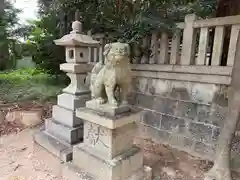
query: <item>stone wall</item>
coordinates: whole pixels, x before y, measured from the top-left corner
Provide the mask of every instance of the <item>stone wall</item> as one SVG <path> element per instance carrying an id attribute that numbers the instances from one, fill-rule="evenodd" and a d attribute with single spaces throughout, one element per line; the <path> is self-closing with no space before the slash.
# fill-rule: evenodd
<path id="1" fill-rule="evenodd" d="M 221 127 L 223 126 L 228 106 L 227 99 L 228 85 L 221 85 L 182 81 L 157 79 L 141 77 L 135 77 L 133 81 L 133 92 L 130 96 L 130 103 L 133 105 L 143 109 L 143 113 L 141 121 L 140 132 L 141 136 L 152 139 L 158 142 L 169 144 L 179 149 L 210 160 L 214 157 L 214 151 Z"/>

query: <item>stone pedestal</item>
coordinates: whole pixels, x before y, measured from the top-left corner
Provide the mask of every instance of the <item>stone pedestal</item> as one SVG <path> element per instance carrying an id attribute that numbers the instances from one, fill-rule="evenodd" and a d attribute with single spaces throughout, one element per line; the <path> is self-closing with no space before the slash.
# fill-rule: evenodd
<path id="1" fill-rule="evenodd" d="M 65 46 L 66 63 L 60 65 L 61 70 L 67 73 L 71 81 L 70 85 L 63 90 L 63 94 L 58 96 L 58 104 L 53 107 L 52 118 L 46 120 L 45 125 L 45 130 L 39 133 L 34 135 L 34 140 L 39 144 L 64 161 L 68 161 L 72 159 L 72 145 L 76 144 L 82 141 L 83 137 L 83 122 L 80 118 L 76 117 L 75 109 L 85 106 L 85 102 L 90 99 L 91 94 L 88 88 L 84 85 L 84 81 L 90 69 L 87 63 L 89 51 L 88 50 L 89 47 L 97 47 L 99 44 L 99 42 L 92 39 L 92 37 L 82 34 L 82 24 L 78 21 L 74 21 L 72 25 L 72 32 L 69 34 L 64 36 L 60 39 L 54 41 L 56 45 Z"/>
<path id="2" fill-rule="evenodd" d="M 136 120 L 140 119 L 140 113 L 131 109 L 127 106 L 123 106 L 114 108 L 107 105 L 100 105 L 96 106 L 92 101 L 86 103 L 88 108 L 81 108 L 76 111 L 76 116 L 84 120 L 84 143 L 75 145 L 73 148 L 73 160 L 64 164 L 62 173 L 64 177 L 70 180 L 146 180 L 150 180 L 152 176 L 151 168 L 143 166 L 143 154 L 139 148 L 134 146 L 133 139 L 137 129 Z M 93 110 L 89 108 L 93 106 Z"/>
<path id="3" fill-rule="evenodd" d="M 72 145 L 81 142 L 83 139 L 83 121 L 76 117 L 75 109 L 79 107 L 83 107 L 88 99 L 90 99 L 90 94 L 83 95 L 77 96 L 70 94 L 64 93 L 58 96 L 58 105 L 53 106 L 52 113 L 52 118 L 45 120 L 45 130 L 41 132 L 34 135 L 34 139 L 36 143 L 37 143 L 59 158 L 64 162 L 72 160 Z"/>

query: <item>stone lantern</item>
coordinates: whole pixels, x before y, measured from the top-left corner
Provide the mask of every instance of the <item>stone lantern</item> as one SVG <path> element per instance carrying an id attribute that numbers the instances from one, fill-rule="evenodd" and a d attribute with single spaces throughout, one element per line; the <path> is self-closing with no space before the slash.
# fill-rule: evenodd
<path id="1" fill-rule="evenodd" d="M 52 118 L 46 119 L 45 124 L 45 130 L 37 134 L 35 134 L 34 139 L 36 142 L 64 161 L 68 161 L 72 159 L 72 146 L 82 141 L 83 137 L 83 121 L 75 116 L 75 109 L 85 106 L 85 102 L 90 99 L 91 95 L 89 90 L 84 83 L 86 77 L 88 72 L 90 72 L 91 68 L 88 64 L 89 57 L 89 49 L 90 47 L 94 48 L 99 46 L 99 42 L 92 39 L 93 37 L 82 34 L 82 24 L 77 20 L 72 23 L 72 31 L 68 34 L 64 36 L 60 39 L 54 41 L 56 45 L 64 46 L 65 48 L 66 63 L 60 65 L 60 69 L 65 72 L 66 72 L 71 81 L 70 85 L 64 89 L 62 94 L 58 95 L 57 105 L 53 106 L 52 113 Z"/>

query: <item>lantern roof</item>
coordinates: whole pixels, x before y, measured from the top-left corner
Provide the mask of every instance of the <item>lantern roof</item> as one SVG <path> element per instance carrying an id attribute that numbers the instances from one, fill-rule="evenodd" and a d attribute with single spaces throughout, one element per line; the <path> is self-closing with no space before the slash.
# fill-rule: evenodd
<path id="1" fill-rule="evenodd" d="M 64 35 L 62 38 L 55 40 L 54 41 L 56 45 L 65 46 L 73 46 L 90 47 L 97 47 L 100 43 L 100 42 L 95 40 L 90 36 L 84 34 L 80 34 L 82 33 L 82 23 L 79 21 L 77 20 L 72 23 L 72 32 L 71 30 L 70 34 Z"/>

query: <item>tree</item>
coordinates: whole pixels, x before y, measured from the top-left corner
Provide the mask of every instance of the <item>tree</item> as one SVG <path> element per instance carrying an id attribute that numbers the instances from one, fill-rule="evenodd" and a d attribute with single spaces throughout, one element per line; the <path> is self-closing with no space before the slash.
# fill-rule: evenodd
<path id="1" fill-rule="evenodd" d="M 238 0 L 217 0 L 217 4 L 216 17 L 223 17 L 228 16 L 239 15 L 240 13 L 240 1 Z M 228 50 L 230 39 L 231 28 L 227 27 L 229 28 L 226 28 L 226 31 L 224 39 L 223 51 L 222 56 L 222 60 L 221 65 L 226 66 L 227 60 Z"/>
<path id="2" fill-rule="evenodd" d="M 228 115 L 225 123 L 220 135 L 216 152 L 216 157 L 214 161 L 214 166 L 210 170 L 210 171 L 205 174 L 205 180 L 232 180 L 230 168 L 231 150 L 232 142 L 238 121 L 239 117 L 239 109 L 238 94 L 239 88 L 237 84 L 239 75 L 236 71 L 239 71 L 239 63 L 238 59 L 240 56 L 239 52 L 237 52 L 232 76 L 232 87 L 231 94 L 228 101 L 229 105 Z M 216 16 L 219 17 L 238 15 L 240 14 L 240 0 L 217 0 L 217 7 Z M 224 41 L 222 59 L 222 65 L 226 65 L 229 44 L 230 38 L 230 27 L 226 31 Z M 235 37 L 238 38 L 238 48 L 240 48 L 240 37 Z"/>
<path id="3" fill-rule="evenodd" d="M 12 41 L 11 35 L 12 37 L 12 34 L 13 36 L 12 31 L 17 23 L 18 21 L 17 15 L 20 11 L 18 9 L 14 8 L 10 1 L 8 0 L 3 0 L 2 3 L 0 10 L 0 70 L 2 70 L 6 69 L 10 54 L 9 53 L 9 46 Z"/>
<path id="4" fill-rule="evenodd" d="M 139 0 L 134 1 L 128 0 L 39 0 L 39 12 L 40 20 L 36 22 L 29 36 L 36 38 L 29 38 L 31 42 L 35 45 L 37 50 L 34 55 L 34 61 L 43 68 L 49 70 L 53 73 L 59 73 L 59 63 L 64 62 L 64 53 L 63 49 L 54 45 L 53 40 L 61 37 L 65 34 L 69 33 L 71 29 L 71 24 L 74 18 L 77 9 L 81 14 L 81 20 L 83 23 L 83 30 L 85 33 L 89 30 L 100 33 L 111 33 L 111 34 L 115 40 L 119 39 L 129 43 L 140 43 L 143 37 L 151 31 L 155 29 L 160 29 L 168 31 L 173 31 L 176 29 L 175 22 L 182 21 L 184 20 L 184 16 L 188 13 L 196 12 L 203 17 L 209 16 L 215 8 L 214 4 L 215 0 L 150 0 L 141 1 Z M 42 31 L 42 36 L 36 36 L 36 30 Z"/>

